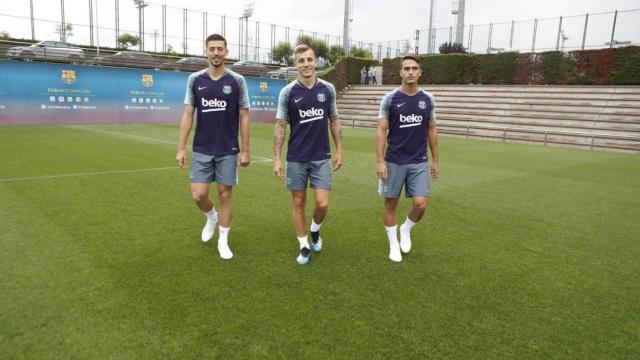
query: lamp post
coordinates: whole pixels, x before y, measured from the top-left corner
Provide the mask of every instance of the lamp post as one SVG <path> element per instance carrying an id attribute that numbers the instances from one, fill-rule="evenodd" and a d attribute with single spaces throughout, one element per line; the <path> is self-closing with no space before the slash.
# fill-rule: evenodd
<path id="1" fill-rule="evenodd" d="M 244 59 L 242 53 L 242 44 L 240 50 L 240 58 L 247 60 L 248 58 L 248 35 L 249 31 L 248 26 L 248 20 L 253 14 L 254 6 L 253 2 L 249 4 L 245 5 L 245 9 L 243 11 L 242 15 L 240 16 L 241 26 L 243 30 L 245 36 L 244 43 Z M 241 43 L 242 41 L 242 34 L 241 32 L 240 37 Z"/>

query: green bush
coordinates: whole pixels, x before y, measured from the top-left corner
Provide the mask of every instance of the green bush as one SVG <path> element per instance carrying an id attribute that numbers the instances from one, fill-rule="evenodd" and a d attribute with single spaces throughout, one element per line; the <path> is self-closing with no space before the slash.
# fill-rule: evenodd
<path id="1" fill-rule="evenodd" d="M 336 81 L 336 77 L 337 75 L 335 67 L 331 67 L 324 71 L 325 72 L 318 73 L 318 78 L 322 79 L 331 83 L 337 88 Z"/>
<path id="2" fill-rule="evenodd" d="M 640 47 L 636 46 L 629 46 L 616 49 L 615 60 L 615 69 L 613 72 L 612 80 L 614 85 L 640 85 Z"/>
<path id="3" fill-rule="evenodd" d="M 468 84 L 477 82 L 477 60 L 473 55 L 465 54 L 459 54 L 456 53 L 452 54 L 434 55 L 421 58 L 423 74 L 421 78 L 421 83 L 438 84 Z"/>
<path id="4" fill-rule="evenodd" d="M 640 46 L 629 46 L 624 48 L 581 51 L 566 53 L 554 51 L 531 55 L 512 52 L 497 54 L 444 54 L 421 56 L 423 73 L 420 84 L 524 84 L 579 85 L 607 84 L 622 85 L 640 85 Z M 401 57 L 383 60 L 383 84 L 401 84 L 399 73 L 401 62 Z"/>
<path id="5" fill-rule="evenodd" d="M 542 77 L 544 84 L 556 85 L 561 84 L 565 84 L 570 76 L 570 74 L 574 74 L 578 73 L 574 62 L 562 52 L 558 51 L 551 51 L 549 52 L 544 52 L 542 59 Z"/>
<path id="6" fill-rule="evenodd" d="M 477 64 L 478 82 L 482 84 L 513 84 L 516 75 L 518 62 L 517 61 L 517 52 L 507 52 L 505 53 L 495 54 L 477 55 Z"/>

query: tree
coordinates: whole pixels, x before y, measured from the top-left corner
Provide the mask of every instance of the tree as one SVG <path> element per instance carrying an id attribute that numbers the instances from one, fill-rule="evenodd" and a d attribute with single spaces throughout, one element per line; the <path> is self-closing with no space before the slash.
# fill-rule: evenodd
<path id="1" fill-rule="evenodd" d="M 454 43 L 448 42 L 444 42 L 446 43 L 442 43 L 439 47 L 439 51 L 441 54 L 456 53 L 466 53 L 466 49 L 464 47 L 461 43 L 453 42 Z"/>
<path id="2" fill-rule="evenodd" d="M 331 64 L 335 64 L 339 58 L 344 57 L 346 54 L 345 50 L 342 46 L 338 45 L 332 45 L 329 50 L 328 57 L 328 59 Z"/>
<path id="3" fill-rule="evenodd" d="M 127 48 L 138 45 L 140 40 L 139 37 L 128 33 L 123 33 L 118 37 L 117 46 L 119 48 Z"/>
<path id="4" fill-rule="evenodd" d="M 167 46 L 166 53 L 170 55 L 177 55 L 177 53 L 171 44 L 167 44 Z"/>
<path id="5" fill-rule="evenodd" d="M 297 38 L 296 45 L 302 44 L 306 44 L 310 46 L 314 50 L 316 57 L 321 58 L 327 59 L 329 54 L 329 49 L 327 45 L 324 41 L 318 39 L 314 39 L 310 36 L 306 35 L 302 35 Z"/>
<path id="6" fill-rule="evenodd" d="M 64 28 L 63 29 L 62 24 L 56 24 L 56 27 L 55 32 L 59 34 L 60 36 L 61 42 L 65 42 L 65 44 L 69 37 L 73 36 L 73 26 L 71 23 L 68 23 L 64 24 Z"/>
<path id="7" fill-rule="evenodd" d="M 352 46 L 350 53 L 350 56 L 363 58 L 372 59 L 373 59 L 373 54 L 369 51 L 363 48 L 355 47 L 357 46 Z"/>
<path id="8" fill-rule="evenodd" d="M 272 50 L 271 55 L 273 60 L 277 62 L 284 60 L 285 64 L 289 64 L 291 60 L 293 53 L 293 48 L 289 42 L 279 42 L 277 46 Z"/>
<path id="9" fill-rule="evenodd" d="M 10 33 L 6 31 L 1 31 L 0 34 L 0 39 L 2 39 L 7 40 L 11 38 Z"/>

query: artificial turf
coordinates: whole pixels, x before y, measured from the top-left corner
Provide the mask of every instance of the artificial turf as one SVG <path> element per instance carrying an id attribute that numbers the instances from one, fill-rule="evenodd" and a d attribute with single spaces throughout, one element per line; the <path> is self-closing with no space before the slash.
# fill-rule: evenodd
<path id="1" fill-rule="evenodd" d="M 236 359 L 269 358 L 303 359 L 534 358 L 639 358 L 640 351 L 640 160 L 638 155 L 489 142 L 440 137 L 441 177 L 432 183 L 432 195 L 425 219 L 413 230 L 413 251 L 399 264 L 390 262 L 375 174 L 375 132 L 344 129 L 345 165 L 334 177 L 329 214 L 321 230 L 325 248 L 304 267 L 295 263 L 298 247 L 292 225 L 290 195 L 271 171 L 273 125 L 253 124 L 251 136 L 254 164 L 240 171 L 240 184 L 234 188 L 234 217 L 229 241 L 235 257 L 227 262 L 218 257 L 214 240 L 203 244 L 199 238 L 205 219 L 190 199 L 188 171 L 174 167 L 178 125 L 0 126 L 0 359 L 194 359 L 213 358 Z M 398 219 L 403 220 L 410 203 L 402 199 Z"/>

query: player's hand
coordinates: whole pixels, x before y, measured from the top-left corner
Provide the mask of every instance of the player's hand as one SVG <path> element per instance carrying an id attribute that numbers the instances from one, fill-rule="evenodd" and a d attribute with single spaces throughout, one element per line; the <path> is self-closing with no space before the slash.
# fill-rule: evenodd
<path id="1" fill-rule="evenodd" d="M 239 158 L 238 157 L 238 162 L 241 167 L 245 167 L 249 166 L 250 162 L 250 155 L 248 151 L 244 152 L 241 152 Z"/>
<path id="2" fill-rule="evenodd" d="M 334 172 L 337 171 L 341 168 L 343 161 L 343 153 L 341 152 L 337 152 L 334 157 L 333 160 L 333 170 Z"/>
<path id="3" fill-rule="evenodd" d="M 283 170 L 281 160 L 278 160 L 274 159 L 273 171 L 274 171 L 275 176 L 282 179 L 284 178 L 283 174 Z"/>
<path id="4" fill-rule="evenodd" d="M 184 168 L 186 168 L 186 150 L 182 149 L 179 149 L 176 156 L 176 159 L 179 167 Z"/>
<path id="5" fill-rule="evenodd" d="M 388 173 L 386 163 L 382 162 L 377 164 L 377 176 L 381 179 L 386 181 L 388 177 Z"/>
<path id="6" fill-rule="evenodd" d="M 432 162 L 431 167 L 431 177 L 435 179 L 437 179 L 439 175 L 439 163 L 437 162 Z"/>

